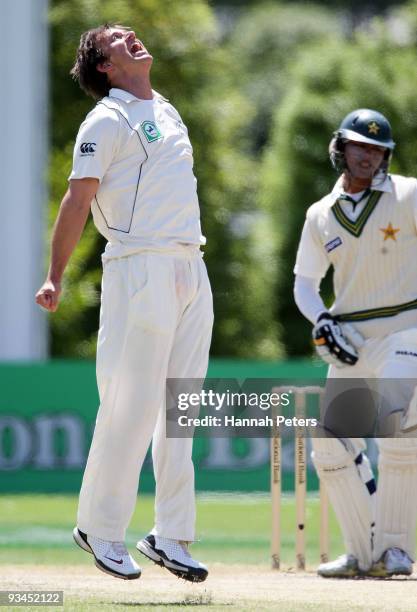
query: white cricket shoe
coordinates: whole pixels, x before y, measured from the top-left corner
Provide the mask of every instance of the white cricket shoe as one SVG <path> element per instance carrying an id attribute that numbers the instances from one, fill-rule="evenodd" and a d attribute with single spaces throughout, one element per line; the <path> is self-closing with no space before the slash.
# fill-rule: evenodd
<path id="1" fill-rule="evenodd" d="M 141 570 L 135 561 L 128 552 L 124 542 L 114 542 L 108 541 L 92 536 L 85 534 L 75 527 L 73 531 L 73 537 L 78 546 L 87 552 L 93 554 L 97 568 L 115 577 L 128 580 L 140 578 Z"/>
<path id="2" fill-rule="evenodd" d="M 409 556 L 401 549 L 397 547 L 393 547 L 386 550 L 379 561 L 374 563 L 372 567 L 366 575 L 373 577 L 390 577 L 394 575 L 411 575 L 413 571 L 413 563 Z"/>
<path id="3" fill-rule="evenodd" d="M 188 546 L 186 542 L 161 537 L 150 534 L 137 543 L 137 549 L 145 556 L 159 565 L 164 567 L 177 576 L 191 582 L 202 582 L 207 578 L 208 570 L 205 565 L 193 559 L 188 550 Z"/>
<path id="4" fill-rule="evenodd" d="M 348 578 L 360 575 L 360 572 L 357 559 L 352 554 L 346 554 L 337 558 L 336 560 L 320 564 L 317 570 L 318 575 L 323 577 L 330 578 L 334 577 L 337 578 Z"/>

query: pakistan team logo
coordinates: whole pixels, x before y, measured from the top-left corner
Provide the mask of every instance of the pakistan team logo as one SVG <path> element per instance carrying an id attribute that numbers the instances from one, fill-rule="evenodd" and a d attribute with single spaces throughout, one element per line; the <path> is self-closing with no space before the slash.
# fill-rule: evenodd
<path id="1" fill-rule="evenodd" d="M 153 142 L 162 138 L 162 134 L 154 121 L 144 121 L 141 125 L 142 130 L 146 138 L 149 143 Z"/>

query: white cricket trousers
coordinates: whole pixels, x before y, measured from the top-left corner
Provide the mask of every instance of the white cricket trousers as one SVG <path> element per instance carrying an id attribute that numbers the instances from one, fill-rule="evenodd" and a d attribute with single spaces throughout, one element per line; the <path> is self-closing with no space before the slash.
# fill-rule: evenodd
<path id="1" fill-rule="evenodd" d="M 192 438 L 165 438 L 165 384 L 167 378 L 204 378 L 206 374 L 213 319 L 212 295 L 205 265 L 199 249 L 186 248 L 178 252 L 143 252 L 123 258 L 104 261 L 100 321 L 97 349 L 97 376 L 100 404 L 80 494 L 77 525 L 82 532 L 110 541 L 123 541 L 135 507 L 140 473 L 151 440 L 156 489 L 154 535 L 193 542 L 195 525 L 194 474 L 192 459 Z"/>

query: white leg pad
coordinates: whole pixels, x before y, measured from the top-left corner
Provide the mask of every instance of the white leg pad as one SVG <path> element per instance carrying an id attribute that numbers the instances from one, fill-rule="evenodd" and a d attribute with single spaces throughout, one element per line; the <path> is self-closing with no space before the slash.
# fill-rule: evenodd
<path id="1" fill-rule="evenodd" d="M 388 438 L 379 440 L 379 469 L 374 550 L 373 557 L 376 562 L 388 548 L 397 547 L 406 552 L 413 561 L 415 560 L 415 539 L 417 515 L 417 440 L 413 438 Z"/>
<path id="2" fill-rule="evenodd" d="M 353 555 L 357 558 L 360 569 L 365 570 L 369 569 L 372 563 L 372 532 L 373 516 L 371 496 L 365 483 L 362 479 L 354 459 L 345 446 L 340 440 L 333 438 L 313 438 L 313 449 L 312 458 L 319 477 L 324 483 L 341 528 L 347 553 Z"/>

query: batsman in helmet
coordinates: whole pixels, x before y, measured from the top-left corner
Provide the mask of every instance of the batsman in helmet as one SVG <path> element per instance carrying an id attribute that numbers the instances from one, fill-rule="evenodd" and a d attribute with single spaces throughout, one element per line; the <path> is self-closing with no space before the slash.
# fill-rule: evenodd
<path id="1" fill-rule="evenodd" d="M 332 137 L 329 148 L 330 159 L 339 177 L 332 191 L 308 209 L 296 257 L 294 294 L 298 308 L 313 325 L 313 340 L 317 353 L 329 366 L 327 387 L 332 381 L 353 379 L 371 380 L 387 398 L 393 381 L 401 382 L 401 393 L 392 393 L 387 402 L 390 410 L 399 416 L 399 435 L 378 438 L 379 458 L 377 487 L 365 451 L 365 438 L 341 434 L 321 436 L 313 439 L 313 461 L 319 476 L 327 490 L 342 531 L 346 552 L 342 557 L 319 566 L 318 575 L 332 577 L 411 575 L 414 558 L 417 511 L 417 441 L 415 431 L 414 389 L 417 378 L 417 267 L 415 263 L 417 252 L 417 180 L 389 173 L 390 160 L 395 146 L 389 121 L 378 111 L 360 108 L 348 114 Z M 319 295 L 321 280 L 332 266 L 334 302 L 329 310 Z"/>

